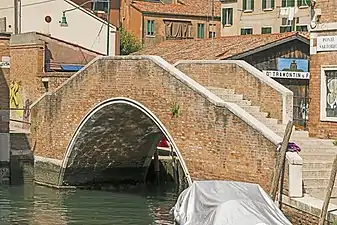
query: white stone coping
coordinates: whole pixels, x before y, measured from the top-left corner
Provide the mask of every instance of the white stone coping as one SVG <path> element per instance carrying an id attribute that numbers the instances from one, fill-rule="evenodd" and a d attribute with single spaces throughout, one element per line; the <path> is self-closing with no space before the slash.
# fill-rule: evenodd
<path id="1" fill-rule="evenodd" d="M 45 157 L 37 156 L 35 154 L 34 159 L 34 163 L 39 162 L 41 162 L 53 164 L 61 167 L 62 165 L 62 160 L 59 160 Z"/>
<path id="2" fill-rule="evenodd" d="M 173 65 L 176 67 L 180 64 L 235 64 L 242 68 L 258 79 L 262 82 L 266 84 L 278 92 L 282 95 L 283 105 L 282 111 L 283 115 L 282 121 L 285 125 L 288 121 L 293 119 L 293 92 L 288 89 L 273 79 L 265 75 L 260 71 L 256 68 L 243 60 L 181 60 L 177 62 Z"/>
<path id="3" fill-rule="evenodd" d="M 303 197 L 299 198 L 291 198 L 287 196 L 283 195 L 282 198 L 282 202 L 287 205 L 291 206 L 302 211 L 309 213 L 309 214 L 319 216 L 319 214 L 323 206 L 324 200 L 319 199 L 311 196 L 307 194 L 306 193 Z M 337 218 L 337 210 L 337 205 L 330 203 L 328 209 L 329 214 L 335 219 Z M 336 211 L 330 211 L 332 210 L 336 210 Z"/>
<path id="4" fill-rule="evenodd" d="M 298 153 L 294 152 L 287 152 L 286 154 L 286 158 L 289 163 L 293 165 L 302 165 L 303 163 L 303 161 L 301 157 Z"/>

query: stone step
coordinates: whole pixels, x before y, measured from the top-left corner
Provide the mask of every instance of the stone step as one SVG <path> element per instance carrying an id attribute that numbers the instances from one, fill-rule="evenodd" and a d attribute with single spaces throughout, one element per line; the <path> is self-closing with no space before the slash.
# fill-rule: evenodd
<path id="1" fill-rule="evenodd" d="M 316 147 L 308 146 L 300 146 L 301 148 L 301 152 L 306 153 L 321 153 L 325 154 L 323 153 L 337 154 L 337 149 L 334 147 L 328 147 L 320 146 Z M 295 143 L 297 143 L 296 141 Z"/>
<path id="2" fill-rule="evenodd" d="M 329 179 L 331 172 L 331 170 L 329 169 L 304 169 L 306 170 L 302 170 L 303 179 L 304 178 L 324 178 Z"/>
<path id="3" fill-rule="evenodd" d="M 315 186 L 311 187 L 304 188 L 305 193 L 307 193 L 311 196 L 315 197 L 324 201 L 325 196 L 327 189 L 327 187 Z M 335 186 L 332 191 L 332 193 L 331 197 L 335 199 L 337 196 L 337 189 Z"/>
<path id="4" fill-rule="evenodd" d="M 243 99 L 243 95 L 233 94 L 215 94 L 223 100 L 226 101 L 230 102 L 235 101 L 245 100 Z"/>
<path id="5" fill-rule="evenodd" d="M 240 107 L 245 106 L 251 106 L 252 102 L 251 104 L 251 101 L 247 100 L 233 100 L 235 101 L 231 101 L 229 102 L 234 103 L 240 106 Z"/>
<path id="6" fill-rule="evenodd" d="M 292 132 L 292 136 L 290 137 L 293 139 L 298 139 L 309 138 L 309 132 L 307 131 L 296 131 L 296 130 Z"/>
<path id="7" fill-rule="evenodd" d="M 301 151 L 299 155 L 300 155 L 302 159 L 309 162 L 312 161 L 318 160 L 322 160 L 326 162 L 332 162 L 334 159 L 336 154 L 335 154 L 332 152 L 307 152 L 304 150 L 305 151 Z"/>
<path id="8" fill-rule="evenodd" d="M 337 146 L 334 146 L 333 144 L 333 140 L 327 139 L 323 139 L 305 138 L 293 138 L 291 139 L 299 145 L 306 146 L 307 146 L 311 148 L 317 147 L 324 148 L 324 147 L 328 148 L 335 147 L 337 150 Z"/>
<path id="9" fill-rule="evenodd" d="M 303 165 L 302 169 L 304 170 L 311 169 L 315 170 L 314 169 L 322 170 L 320 169 L 327 169 L 331 170 L 332 166 L 332 162 L 328 162 L 321 160 L 316 160 L 308 162 L 306 161 L 307 160 L 303 161 Z"/>
<path id="10" fill-rule="evenodd" d="M 206 88 L 215 94 L 218 93 L 224 93 L 231 94 L 235 94 L 235 90 L 233 89 L 220 88 L 216 87 L 206 87 Z"/>
<path id="11" fill-rule="evenodd" d="M 304 187 L 312 188 L 313 187 L 327 187 L 329 182 L 329 178 L 303 178 Z M 337 186 L 337 182 L 335 182 L 334 187 L 335 190 Z"/>
<path id="12" fill-rule="evenodd" d="M 258 106 L 245 106 L 240 108 L 244 109 L 246 112 L 247 112 L 251 114 L 252 113 L 256 113 L 260 112 L 260 107 Z"/>

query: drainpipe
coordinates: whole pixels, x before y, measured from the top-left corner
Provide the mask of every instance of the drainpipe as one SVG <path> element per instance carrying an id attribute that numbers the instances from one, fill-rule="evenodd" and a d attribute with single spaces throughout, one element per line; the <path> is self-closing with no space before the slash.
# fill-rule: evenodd
<path id="1" fill-rule="evenodd" d="M 18 20 L 18 0 L 14 0 L 14 34 L 18 34 L 19 33 Z"/>
<path id="2" fill-rule="evenodd" d="M 142 26 L 141 28 L 142 36 L 141 40 L 142 44 L 141 42 L 143 48 L 144 46 L 144 23 L 145 25 L 144 18 L 144 14 L 142 14 Z"/>

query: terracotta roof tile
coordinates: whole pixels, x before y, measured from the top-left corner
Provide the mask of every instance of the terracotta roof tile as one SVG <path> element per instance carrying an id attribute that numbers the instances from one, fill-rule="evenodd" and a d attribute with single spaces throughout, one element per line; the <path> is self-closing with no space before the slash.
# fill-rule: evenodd
<path id="1" fill-rule="evenodd" d="M 186 15 L 201 16 L 207 16 L 211 17 L 211 6 L 212 0 L 185 0 L 181 1 L 178 1 L 178 4 L 164 4 L 161 2 L 136 1 L 133 1 L 132 6 L 142 12 L 148 12 L 166 14 Z M 215 0 L 214 4 L 215 4 L 215 16 L 220 17 L 221 5 L 220 0 Z"/>
<path id="2" fill-rule="evenodd" d="M 168 40 L 163 42 L 141 50 L 133 54 L 142 55 L 156 55 L 160 56 L 169 62 L 174 63 L 180 60 L 195 60 L 202 59 L 206 60 L 213 59 L 225 59 L 235 55 L 247 52 L 283 39 L 298 35 L 308 40 L 309 40 L 309 33 L 287 32 L 289 33 L 262 34 L 250 35 L 243 35 L 220 37 L 214 39 L 214 45 L 212 48 L 212 39 L 179 40 Z M 212 49 L 214 49 L 214 57 L 212 54 Z"/>

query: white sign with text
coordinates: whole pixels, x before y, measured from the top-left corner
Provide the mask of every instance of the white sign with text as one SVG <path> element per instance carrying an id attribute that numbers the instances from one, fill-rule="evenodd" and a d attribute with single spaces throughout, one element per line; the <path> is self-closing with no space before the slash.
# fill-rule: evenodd
<path id="1" fill-rule="evenodd" d="M 317 51 L 337 51 L 337 36 L 318 36 L 317 39 Z"/>
<path id="2" fill-rule="evenodd" d="M 310 79 L 310 73 L 308 72 L 302 72 L 284 71 L 268 71 L 264 70 L 263 73 L 268 76 L 273 78 L 277 78 L 294 79 L 306 79 L 304 80 Z"/>
<path id="3" fill-rule="evenodd" d="M 0 68 L 10 68 L 10 57 L 6 56 L 2 56 L 2 58 L 0 64 Z"/>

